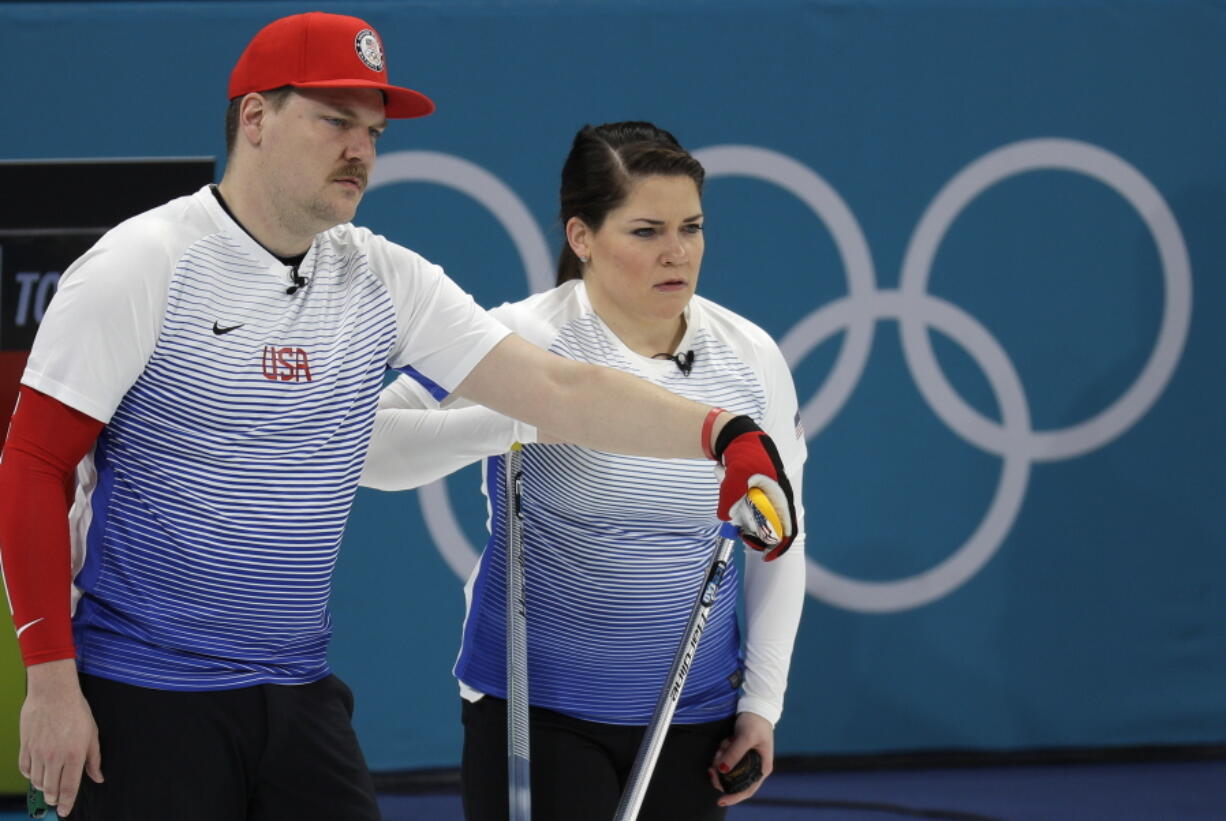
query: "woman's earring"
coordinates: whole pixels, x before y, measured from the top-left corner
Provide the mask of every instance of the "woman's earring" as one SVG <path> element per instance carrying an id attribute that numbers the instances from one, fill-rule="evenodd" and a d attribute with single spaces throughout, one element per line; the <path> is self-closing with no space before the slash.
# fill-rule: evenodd
<path id="1" fill-rule="evenodd" d="M 579 260 L 582 264 L 587 264 L 589 260 L 589 257 L 585 256 L 581 256 L 580 255 Z"/>

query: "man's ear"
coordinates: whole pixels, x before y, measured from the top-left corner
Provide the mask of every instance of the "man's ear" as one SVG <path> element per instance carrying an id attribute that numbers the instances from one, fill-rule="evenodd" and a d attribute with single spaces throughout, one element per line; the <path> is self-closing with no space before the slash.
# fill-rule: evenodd
<path id="1" fill-rule="evenodd" d="M 270 110 L 270 103 L 262 94 L 254 92 L 248 94 L 240 101 L 238 115 L 238 129 L 250 144 L 257 146 L 261 143 L 267 115 Z"/>

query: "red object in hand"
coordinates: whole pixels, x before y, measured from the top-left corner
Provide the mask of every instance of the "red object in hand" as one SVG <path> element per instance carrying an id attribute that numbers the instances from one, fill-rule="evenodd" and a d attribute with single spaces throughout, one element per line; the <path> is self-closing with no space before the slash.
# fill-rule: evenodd
<path id="1" fill-rule="evenodd" d="M 785 530 L 777 544 L 767 545 L 749 533 L 742 533 L 742 540 L 752 548 L 764 552 L 766 561 L 772 561 L 785 553 L 795 539 L 797 524 L 792 489 L 774 441 L 749 416 L 738 416 L 728 422 L 720 432 L 713 451 L 725 470 L 721 486 L 717 515 L 721 520 L 730 521 L 732 507 L 747 494 L 751 487 L 758 487 L 766 494 L 783 524 Z"/>

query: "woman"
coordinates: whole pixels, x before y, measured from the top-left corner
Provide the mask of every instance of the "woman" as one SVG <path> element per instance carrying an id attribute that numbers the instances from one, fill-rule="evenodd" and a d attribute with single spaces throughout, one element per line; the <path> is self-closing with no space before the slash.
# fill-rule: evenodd
<path id="1" fill-rule="evenodd" d="M 639 817 L 643 819 L 720 819 L 726 807 L 753 795 L 762 780 L 737 794 L 721 794 L 714 770 L 732 768 L 751 747 L 760 753 L 767 776 L 773 764 L 773 726 L 781 713 L 788 666 L 803 600 L 803 517 L 800 482 L 805 454 L 793 382 L 780 351 L 764 331 L 730 311 L 695 295 L 703 253 L 702 166 L 667 132 L 645 122 L 623 122 L 581 129 L 562 171 L 561 216 L 566 236 L 554 289 L 493 311 L 511 329 L 559 355 L 627 370 L 684 396 L 751 416 L 777 442 L 797 499 L 798 547 L 768 563 L 751 555 L 745 563 L 744 617 L 747 633 L 743 657 L 737 619 L 739 577 L 730 569 L 712 611 Z M 527 594 L 533 814 L 536 819 L 599 819 L 612 817 L 718 536 L 717 483 L 709 462 L 620 456 L 562 444 L 524 448 L 523 523 Z M 499 494 L 490 493 L 492 537 L 466 588 L 469 607 L 455 673 L 460 683 L 465 734 L 462 774 L 466 816 L 473 821 L 507 817 L 503 513 Z M 504 452 L 514 440 L 534 442 L 534 431 L 480 407 L 411 413 L 409 409 L 438 408 L 427 389 L 407 375 L 385 389 L 363 484 L 388 489 L 421 484 L 478 457 Z M 499 477 L 500 456 L 487 464 L 487 477 Z"/>

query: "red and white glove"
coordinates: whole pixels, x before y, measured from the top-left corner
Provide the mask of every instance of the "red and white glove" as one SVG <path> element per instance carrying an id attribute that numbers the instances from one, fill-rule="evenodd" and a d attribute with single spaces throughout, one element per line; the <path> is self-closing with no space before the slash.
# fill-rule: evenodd
<path id="1" fill-rule="evenodd" d="M 794 540 L 798 530 L 792 490 L 776 446 L 769 436 L 748 416 L 736 416 L 723 427 L 714 445 L 713 455 L 720 464 L 716 474 L 722 472 L 717 516 L 723 521 L 732 521 L 738 509 L 747 509 L 748 505 L 742 502 L 750 488 L 759 488 L 767 497 L 783 525 L 783 532 L 776 543 L 767 543 L 756 535 L 756 528 L 743 529 L 741 538 L 749 546 L 765 553 L 764 561 L 772 561 L 785 553 Z"/>

